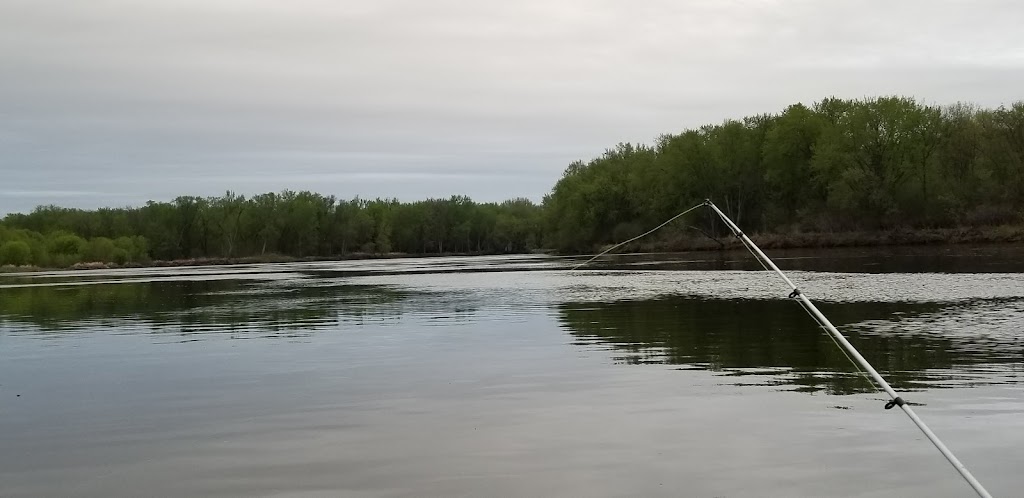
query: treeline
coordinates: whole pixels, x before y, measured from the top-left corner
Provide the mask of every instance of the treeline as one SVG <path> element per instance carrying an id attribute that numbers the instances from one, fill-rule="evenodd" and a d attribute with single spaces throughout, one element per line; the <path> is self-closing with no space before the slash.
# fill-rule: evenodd
<path id="1" fill-rule="evenodd" d="M 464 196 L 405 203 L 390 199 L 338 201 L 335 197 L 309 192 L 286 191 L 246 197 L 230 193 L 220 197 L 180 197 L 170 202 L 150 202 L 140 207 L 87 210 L 42 206 L 27 214 L 9 214 L 0 225 L 0 264 L 33 264 L 39 266 L 68 266 L 78 262 L 95 261 L 121 263 L 198 258 L 239 258 L 274 254 L 295 257 L 333 257 L 356 253 L 503 253 L 524 252 L 537 248 L 542 240 L 542 220 L 540 207 L 525 198 L 496 203 L 477 203 Z"/>
<path id="2" fill-rule="evenodd" d="M 124 235 L 113 238 L 100 236 L 87 239 L 66 230 L 49 231 L 44 235 L 37 231 L 7 228 L 0 223 L 0 265 L 30 265 L 59 268 L 71 266 L 82 261 L 106 262 L 118 264 L 145 263 L 150 260 L 147 241 L 144 237 Z"/>
<path id="3" fill-rule="evenodd" d="M 572 162 L 539 207 L 525 198 L 498 203 L 477 203 L 463 196 L 408 203 L 382 199 L 345 201 L 311 192 L 268 193 L 247 198 L 230 192 L 220 197 L 180 197 L 171 202 L 150 202 L 140 207 L 83 210 L 44 205 L 27 214 L 10 214 L 0 224 L 0 264 L 67 266 L 84 260 L 124 263 L 195 258 L 237 258 L 255 256 L 332 257 L 355 253 L 515 253 L 545 247 L 566 251 L 586 251 L 633 236 L 710 197 L 749 233 L 797 234 L 1019 224 L 1024 203 L 1024 102 L 990 110 L 964 104 L 945 106 L 926 105 L 909 98 L 887 97 L 861 100 L 826 99 L 809 106 L 794 104 L 780 113 L 759 115 L 662 136 L 652 145 L 621 144 L 589 162 Z M 684 234 L 724 234 L 722 228 L 707 211 L 659 234 L 666 247 Z"/>
<path id="4" fill-rule="evenodd" d="M 630 237 L 709 197 L 747 230 L 778 233 L 860 231 L 1010 224 L 1019 222 L 1024 201 L 1024 102 L 996 109 L 983 109 L 963 104 L 942 107 L 923 104 L 909 98 L 889 97 L 863 100 L 826 99 L 810 106 L 794 104 L 779 114 L 753 116 L 660 137 L 653 146 L 622 144 L 588 163 L 576 162 L 570 165 L 544 202 L 548 243 L 564 251 L 578 251 Z M 693 227 L 712 233 L 723 233 L 710 216 L 692 220 Z"/>

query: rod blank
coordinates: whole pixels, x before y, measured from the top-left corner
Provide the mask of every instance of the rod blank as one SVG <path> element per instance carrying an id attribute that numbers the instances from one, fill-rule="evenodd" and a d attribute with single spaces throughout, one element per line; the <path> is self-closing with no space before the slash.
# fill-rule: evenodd
<path id="1" fill-rule="evenodd" d="M 752 240 L 744 234 L 740 228 L 713 203 L 708 199 L 705 204 L 712 209 L 751 252 L 756 258 L 780 276 L 793 291 L 791 296 L 799 301 L 848 354 L 890 397 L 895 405 L 899 406 L 975 491 L 981 498 L 991 498 L 991 495 L 964 465 L 913 410 L 845 337 L 835 327 L 828 319 L 798 288 Z"/>

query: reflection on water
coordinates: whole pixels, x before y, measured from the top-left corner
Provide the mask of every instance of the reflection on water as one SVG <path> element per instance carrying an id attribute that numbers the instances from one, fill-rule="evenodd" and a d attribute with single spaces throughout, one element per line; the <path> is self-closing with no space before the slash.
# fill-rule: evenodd
<path id="1" fill-rule="evenodd" d="M 239 496 L 304 494 L 334 496 L 886 496 L 960 496 L 967 490 L 901 418 L 884 411 L 835 345 L 796 304 L 782 299 L 789 291 L 737 254 L 705 254 L 662 257 L 630 256 L 602 261 L 598 268 L 568 271 L 576 260 L 544 257 L 424 259 L 12 274 L 0 276 L 0 496 Z M 1014 273 L 868 273 L 895 266 L 855 252 L 834 261 L 791 254 L 781 263 L 843 332 L 900 389 L 916 390 L 909 400 L 925 404 L 928 418 L 999 495 L 1016 490 L 1023 446 L 1024 278 Z M 958 255 L 939 254 L 931 264 L 947 268 Z M 986 267 L 1009 272 L 1013 262 Z"/>
<path id="2" fill-rule="evenodd" d="M 604 303 L 567 303 L 559 306 L 559 318 L 582 344 L 611 344 L 619 361 L 632 364 L 655 363 L 685 365 L 741 375 L 745 373 L 774 374 L 781 384 L 794 384 L 798 390 L 814 391 L 824 389 L 833 394 L 875 390 L 863 377 L 844 374 L 856 370 L 824 331 L 817 331 L 813 320 L 794 302 L 775 300 L 726 300 L 677 297 L 648 300 Z M 990 375 L 974 376 L 967 365 L 1020 364 L 1024 359 L 1024 340 L 1016 323 L 988 324 L 999 332 L 983 335 L 958 333 L 960 323 L 942 323 L 951 313 L 943 303 L 883 303 L 859 302 L 821 305 L 821 309 L 845 334 L 853 345 L 899 390 L 950 384 L 951 369 L 957 366 L 959 378 L 974 381 L 1002 382 L 1006 379 Z M 1022 303 L 996 303 L 1000 311 L 1020 319 Z M 972 306 L 956 306 L 956 315 L 961 321 L 972 315 Z"/>
<path id="3" fill-rule="evenodd" d="M 0 289 L 0 323 L 10 334 L 51 337 L 77 332 L 153 333 L 191 342 L 208 338 L 305 337 L 321 332 L 330 333 L 370 322 L 406 326 L 473 324 L 485 328 L 489 322 L 513 320 L 554 310 L 557 320 L 573 337 L 576 348 L 610 350 L 615 361 L 626 364 L 671 364 L 726 373 L 724 381 L 742 385 L 750 374 L 769 378 L 761 384 L 802 391 L 841 394 L 874 390 L 826 333 L 818 331 L 800 306 L 777 297 L 784 292 L 771 274 L 746 271 L 653 271 L 645 270 L 551 271 L 564 261 L 532 258 L 506 261 L 485 258 L 481 261 L 446 259 L 432 263 L 441 273 L 428 273 L 429 266 L 416 259 L 388 264 L 380 262 L 256 265 L 238 268 L 148 269 L 133 275 L 128 271 L 28 274 L 8 278 Z M 871 363 L 899 389 L 1012 382 L 1024 357 L 1024 280 L 1016 274 L 857 274 L 793 272 L 807 293 L 828 298 L 819 306 Z"/>
<path id="4" fill-rule="evenodd" d="M 295 285 L 282 286 L 271 283 L 224 280 L 192 280 L 172 282 L 106 283 L 93 285 L 21 287 L 0 289 L 0 320 L 9 321 L 14 332 L 43 334 L 107 328 L 116 332 L 121 327 L 125 333 L 133 333 L 137 327 L 148 331 L 187 334 L 231 333 L 246 334 L 307 334 L 344 320 L 357 321 L 397 315 L 401 312 L 394 307 L 403 297 L 403 292 L 389 288 L 345 285 L 321 286 Z"/>
<path id="5" fill-rule="evenodd" d="M 771 249 L 766 252 L 782 269 L 820 272 L 891 273 L 1024 273 L 1024 259 L 1019 258 L 1024 245 L 983 245 L 864 247 L 819 249 Z M 670 255 L 662 254 L 632 254 L 605 258 L 595 262 L 595 266 L 608 268 L 641 267 L 650 269 L 720 271 L 725 270 L 761 270 L 759 264 L 744 249 L 735 251 L 683 253 Z"/>

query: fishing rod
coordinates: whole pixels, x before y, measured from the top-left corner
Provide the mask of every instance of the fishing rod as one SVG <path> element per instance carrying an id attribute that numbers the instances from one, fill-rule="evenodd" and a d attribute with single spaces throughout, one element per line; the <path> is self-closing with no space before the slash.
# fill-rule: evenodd
<path id="1" fill-rule="evenodd" d="M 890 397 L 884 408 L 888 410 L 897 405 L 908 416 L 981 498 L 992 498 L 992 496 L 964 465 L 914 411 L 908 403 L 903 399 L 828 319 L 778 267 L 730 218 L 708 199 L 702 203 L 684 211 L 651 230 L 645 233 L 613 246 L 582 263 L 575 266 L 573 271 L 591 262 L 614 249 L 650 234 L 665 226 L 676 219 L 701 207 L 709 207 L 723 221 L 733 234 L 766 270 L 773 271 L 792 289 L 788 297 L 797 301 L 826 332 L 857 369 L 870 375 L 870 379 Z"/>
<path id="2" fill-rule="evenodd" d="M 885 404 L 885 409 L 890 409 L 896 406 L 900 407 L 974 490 L 981 498 L 992 498 L 990 494 L 965 466 L 914 411 L 911 407 L 887 382 L 845 337 L 836 328 L 828 319 L 749 237 L 723 212 L 710 200 L 706 200 L 704 205 L 713 210 L 760 263 L 765 265 L 781 277 L 791 289 L 789 298 L 796 299 L 841 347 L 855 365 L 867 372 L 875 383 L 888 394 L 891 400 Z"/>

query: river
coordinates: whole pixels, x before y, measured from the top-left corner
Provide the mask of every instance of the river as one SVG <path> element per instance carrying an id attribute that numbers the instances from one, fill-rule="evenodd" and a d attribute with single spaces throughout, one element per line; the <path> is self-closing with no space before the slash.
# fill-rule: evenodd
<path id="1" fill-rule="evenodd" d="M 972 491 L 899 409 L 883 410 L 886 397 L 871 386 L 798 305 L 786 299 L 787 288 L 744 253 L 611 256 L 581 270 L 570 270 L 580 259 L 539 256 L 416 259 L 0 274 L 0 496 L 598 496 L 790 497 L 795 496 L 970 496 Z M 1021 246 L 769 252 L 975 474 L 997 496 L 1016 496 L 1024 486 L 1024 263 Z"/>

